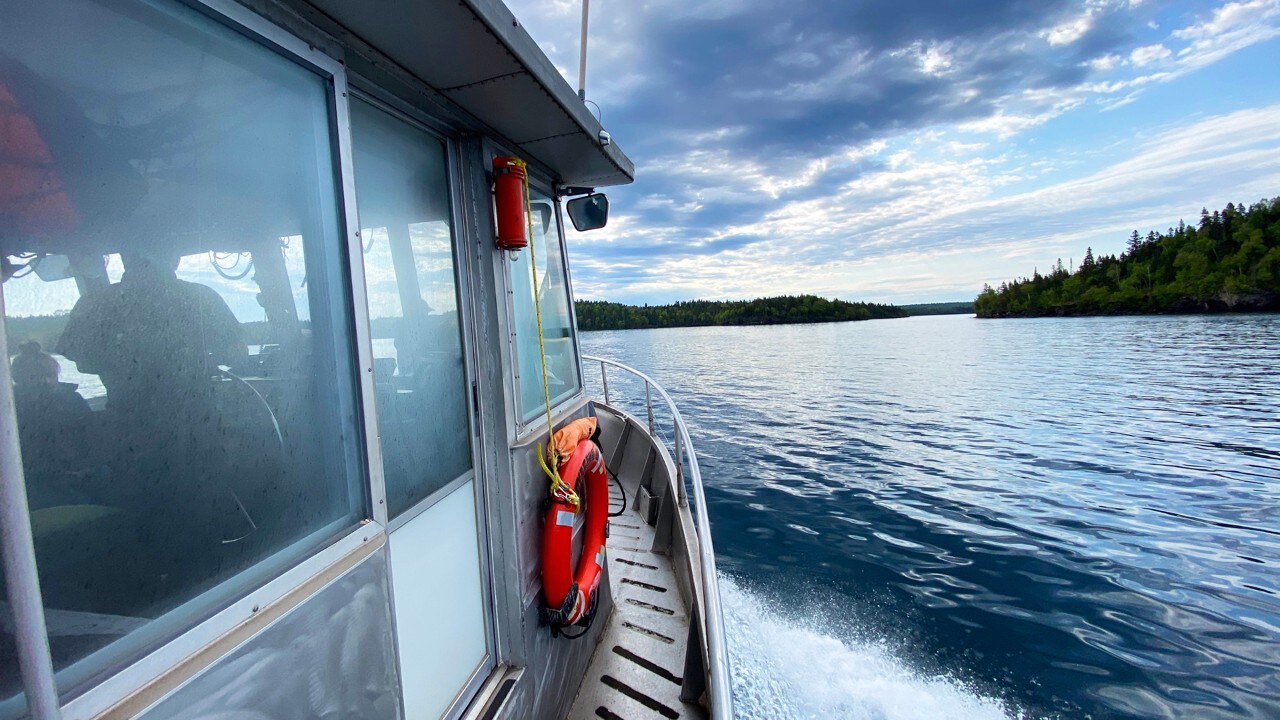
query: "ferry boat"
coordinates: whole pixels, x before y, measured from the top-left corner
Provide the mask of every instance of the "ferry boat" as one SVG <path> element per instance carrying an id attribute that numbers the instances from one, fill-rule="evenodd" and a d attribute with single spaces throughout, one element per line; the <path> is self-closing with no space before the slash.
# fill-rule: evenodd
<path id="1" fill-rule="evenodd" d="M 696 454 L 678 410 L 664 389 L 636 369 L 580 354 L 562 218 L 589 228 L 604 223 L 608 201 L 595 190 L 632 181 L 634 166 L 508 10 L 497 0 L 43 0 L 0 0 L 0 351 L 0 501 L 4 596 L 0 611 L 0 718 L 255 720 L 732 717 L 727 661 L 711 537 Z M 590 455 L 592 479 L 609 474 L 607 538 L 594 554 L 602 496 L 587 490 L 565 511 L 577 475 L 543 463 L 562 429 L 594 417 L 597 434 L 569 448 Z M 563 572 L 598 560 L 604 567 L 598 587 L 574 587 L 582 606 L 560 615 L 545 583 L 546 556 Z M 565 526 L 557 552 L 587 544 L 576 559 L 551 555 L 548 523 Z M 501 238 L 504 212 L 526 224 L 525 232 Z"/>

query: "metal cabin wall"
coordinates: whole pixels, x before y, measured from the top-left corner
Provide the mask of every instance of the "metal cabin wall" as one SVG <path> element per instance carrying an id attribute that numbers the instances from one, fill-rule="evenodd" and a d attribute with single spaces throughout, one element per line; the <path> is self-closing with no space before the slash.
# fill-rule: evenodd
<path id="1" fill-rule="evenodd" d="M 139 716 L 140 720 L 224 720 L 230 717 L 270 718 L 274 720 L 309 720 L 332 717 L 353 720 L 398 720 L 402 717 L 387 578 L 388 549 L 385 545 Z"/>
<path id="2" fill-rule="evenodd" d="M 471 263 L 477 352 L 478 401 L 487 411 L 482 413 L 482 432 L 492 440 L 485 445 L 484 465 L 495 605 L 499 662 L 526 669 L 504 705 L 502 718 L 563 718 L 570 708 L 612 606 L 605 578 L 598 625 L 585 637 L 577 640 L 553 639 L 539 617 L 542 606 L 540 564 L 543 503 L 547 495 L 547 483 L 536 459 L 536 444 L 546 445 L 546 431 L 517 440 L 516 399 L 518 395 L 509 343 L 510 303 L 504 265 L 510 265 L 505 253 L 495 248 L 489 168 L 492 145 L 478 136 L 461 142 L 465 186 L 466 246 L 479 262 Z M 579 402 L 574 410 L 556 419 L 558 424 L 586 415 L 585 403 Z"/>
<path id="3" fill-rule="evenodd" d="M 526 675 L 533 675 L 535 701 L 529 715 L 512 717 L 559 718 L 567 716 L 613 608 L 607 565 L 601 578 L 598 591 L 600 598 L 596 620 L 588 633 L 578 639 L 552 638 L 549 627 L 541 624 L 540 615 L 543 606 L 540 559 L 544 521 L 544 506 L 548 482 L 538 463 L 537 442 L 546 447 L 546 433 L 544 429 L 540 434 L 512 450 L 512 460 L 518 476 L 523 476 L 525 481 L 517 485 L 518 521 L 523 589 L 522 603 L 525 640 L 531 660 Z M 575 411 L 556 417 L 557 427 L 588 414 L 585 402 Z M 583 517 L 580 513 L 574 529 L 574 551 L 579 552 L 582 543 Z"/>

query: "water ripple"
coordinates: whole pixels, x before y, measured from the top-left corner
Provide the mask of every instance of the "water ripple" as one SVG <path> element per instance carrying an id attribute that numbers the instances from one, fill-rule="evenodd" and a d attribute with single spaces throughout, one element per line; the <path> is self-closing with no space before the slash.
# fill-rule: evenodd
<path id="1" fill-rule="evenodd" d="M 983 322 L 961 317 L 759 328 L 707 328 L 586 334 L 584 350 L 638 366 L 662 382 L 679 402 L 699 447 L 721 567 L 753 589 L 731 591 L 748 614 L 820 596 L 861 635 L 892 648 L 892 661 L 876 650 L 877 668 L 904 674 L 897 682 L 836 682 L 822 689 L 817 705 L 778 705 L 804 711 L 853 708 L 866 717 L 927 717 L 886 712 L 892 698 L 869 695 L 935 688 L 940 696 L 920 700 L 919 711 L 963 697 L 974 714 L 1112 718 L 1276 718 L 1280 716 L 1280 378 L 1280 315 L 1243 317 L 1090 318 Z M 751 672 L 788 656 L 782 625 L 752 635 L 730 618 L 734 662 L 752 665 L 735 683 L 734 693 L 769 708 L 768 683 Z M 643 390 L 610 377 L 611 396 L 643 407 Z"/>

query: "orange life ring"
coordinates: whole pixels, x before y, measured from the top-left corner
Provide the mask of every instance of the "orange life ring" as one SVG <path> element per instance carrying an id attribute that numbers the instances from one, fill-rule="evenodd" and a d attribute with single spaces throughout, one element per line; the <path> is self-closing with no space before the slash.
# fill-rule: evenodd
<path id="1" fill-rule="evenodd" d="M 559 475 L 581 494 L 585 515 L 584 539 L 581 554 L 575 570 L 572 555 L 573 529 L 576 515 L 573 506 L 566 502 L 552 498 L 547 511 L 543 530 L 542 565 L 543 594 L 547 605 L 546 617 L 553 627 L 590 624 L 598 602 L 597 593 L 605 560 L 606 527 L 609 513 L 609 486 L 606 468 L 600 449 L 591 439 L 580 440 L 570 457 L 558 466 Z"/>

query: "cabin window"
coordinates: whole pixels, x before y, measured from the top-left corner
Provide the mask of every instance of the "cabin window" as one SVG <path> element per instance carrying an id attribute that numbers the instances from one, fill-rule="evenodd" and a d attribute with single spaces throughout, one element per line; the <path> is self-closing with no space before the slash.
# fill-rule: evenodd
<path id="1" fill-rule="evenodd" d="M 387 505 L 390 517 L 399 515 L 471 469 L 470 429 L 450 210 L 446 147 L 442 140 L 361 100 L 353 100 L 351 107 L 353 155 L 374 360 L 377 409 Z"/>
<path id="2" fill-rule="evenodd" d="M 358 522 L 365 512 L 355 397 L 349 298 L 331 139 L 332 82 L 194 10 L 177 3 L 0 0 L 0 227 L 7 337 L 40 580 L 60 689 L 70 693 L 198 622 Z M 0 667 L 0 688 L 11 692 L 12 667 Z"/>
<path id="3" fill-rule="evenodd" d="M 553 407 L 576 393 L 580 387 L 577 355 L 572 330 L 570 298 L 555 201 L 535 186 L 531 186 L 532 248 L 520 251 L 510 267 L 520 401 L 521 420 L 528 423 L 546 410 L 535 312 L 531 249 L 537 252 L 538 302 L 541 314 L 549 395 Z"/>

